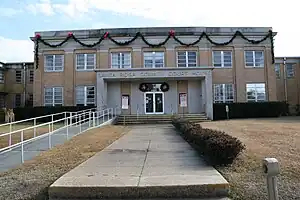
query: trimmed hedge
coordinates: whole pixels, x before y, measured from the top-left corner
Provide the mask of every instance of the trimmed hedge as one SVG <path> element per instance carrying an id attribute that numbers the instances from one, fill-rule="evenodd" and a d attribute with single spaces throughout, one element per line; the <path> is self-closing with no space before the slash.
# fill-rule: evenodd
<path id="1" fill-rule="evenodd" d="M 213 109 L 214 119 L 215 120 L 227 119 L 226 106 L 227 104 L 229 108 L 229 117 L 230 119 L 237 118 L 252 118 L 273 117 L 278 117 L 282 115 L 287 115 L 288 113 L 288 104 L 285 102 L 247 102 L 245 103 L 227 103 L 229 104 L 221 103 L 217 103 L 213 105 Z"/>
<path id="2" fill-rule="evenodd" d="M 26 119 L 47 115 L 64 112 L 76 112 L 82 110 L 93 108 L 96 108 L 93 106 L 66 106 L 48 107 L 42 106 L 40 107 L 26 107 L 14 108 L 15 117 L 15 121 Z M 38 120 L 38 121 L 43 122 L 47 122 L 51 120 L 51 117 L 43 118 Z M 63 117 L 63 114 L 54 117 L 54 120 L 59 119 Z"/>
<path id="3" fill-rule="evenodd" d="M 245 149 L 245 145 L 241 141 L 236 138 L 229 135 L 222 131 L 215 130 L 203 128 L 200 124 L 192 123 L 185 119 L 181 118 L 173 118 L 172 121 L 173 126 L 180 131 L 184 139 L 188 142 L 192 144 L 204 157 L 207 162 L 214 166 L 219 166 L 231 164 L 241 152 Z"/>

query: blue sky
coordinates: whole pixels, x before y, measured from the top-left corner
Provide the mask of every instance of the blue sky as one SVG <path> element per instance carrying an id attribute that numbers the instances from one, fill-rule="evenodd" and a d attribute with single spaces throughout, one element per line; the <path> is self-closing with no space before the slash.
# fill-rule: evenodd
<path id="1" fill-rule="evenodd" d="M 226 1 L 218 0 L 203 1 L 195 0 L 128 0 L 25 0 L 0 0 L 0 61 L 33 61 L 33 43 L 29 40 L 29 36 L 33 36 L 35 31 L 101 28 L 120 27 L 159 26 L 263 26 L 272 27 L 278 34 L 275 39 L 275 56 L 300 56 L 300 52 L 298 48 L 300 41 L 296 35 L 300 36 L 300 28 L 294 23 L 299 17 L 299 3 L 295 0 L 285 0 L 285 4 L 263 0 L 253 0 L 245 4 L 241 4 L 239 0 L 228 0 Z"/>

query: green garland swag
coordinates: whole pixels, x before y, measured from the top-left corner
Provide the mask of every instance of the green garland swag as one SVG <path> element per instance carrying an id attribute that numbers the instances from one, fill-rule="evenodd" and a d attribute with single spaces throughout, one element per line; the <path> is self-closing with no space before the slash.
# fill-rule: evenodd
<path id="1" fill-rule="evenodd" d="M 245 36 L 239 31 L 236 31 L 232 38 L 226 42 L 222 43 L 218 43 L 214 41 L 209 37 L 207 33 L 203 32 L 196 41 L 195 41 L 191 43 L 186 43 L 182 42 L 179 38 L 175 36 L 175 31 L 171 30 L 165 40 L 161 42 L 156 44 L 152 44 L 148 42 L 143 34 L 139 32 L 136 33 L 134 37 L 124 42 L 120 42 L 111 37 L 109 33 L 107 32 L 102 35 L 98 41 L 92 44 L 88 44 L 84 43 L 77 38 L 73 33 L 68 33 L 68 36 L 61 42 L 57 44 L 51 44 L 42 39 L 40 35 L 38 33 L 35 38 L 36 39 L 35 46 L 35 52 L 36 68 L 38 68 L 38 61 L 39 63 L 38 56 L 39 42 L 40 42 L 47 46 L 54 48 L 59 47 L 66 43 L 68 40 L 72 39 L 74 40 L 81 45 L 85 47 L 91 48 L 101 44 L 102 41 L 107 38 L 115 44 L 120 46 L 124 46 L 129 45 L 133 42 L 140 37 L 146 45 L 153 48 L 158 47 L 160 47 L 164 45 L 168 42 L 170 38 L 172 38 L 181 45 L 184 46 L 192 46 L 198 44 L 204 37 L 212 44 L 218 46 L 224 46 L 228 45 L 238 36 L 250 43 L 254 44 L 258 44 L 261 43 L 269 38 L 271 43 L 272 64 L 273 62 L 273 65 L 275 61 L 274 52 L 274 41 L 273 34 L 272 30 L 269 30 L 269 32 L 265 37 L 260 40 L 253 40 L 249 39 Z"/>

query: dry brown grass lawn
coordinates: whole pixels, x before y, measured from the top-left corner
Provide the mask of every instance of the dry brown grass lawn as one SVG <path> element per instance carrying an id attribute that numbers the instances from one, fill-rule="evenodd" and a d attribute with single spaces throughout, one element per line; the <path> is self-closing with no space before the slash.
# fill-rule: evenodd
<path id="1" fill-rule="evenodd" d="M 48 151 L 42 153 L 32 160 L 26 162 L 19 167 L 4 173 L 0 173 L 0 200 L 41 200 L 48 199 L 47 194 L 48 186 L 50 185 L 61 176 L 100 151 L 123 135 L 128 132 L 129 128 L 128 127 L 107 125 L 101 128 L 93 129 L 74 137 L 62 145 L 60 145 Z"/>
<path id="2" fill-rule="evenodd" d="M 266 157 L 274 157 L 279 160 L 281 169 L 281 174 L 278 180 L 279 186 L 279 195 L 281 200 L 300 200 L 300 117 L 283 117 L 285 118 L 263 119 L 247 119 L 224 121 L 207 122 L 201 123 L 202 127 L 221 130 L 240 139 L 246 146 L 246 150 L 235 162 L 232 166 L 218 169 L 230 183 L 232 192 L 231 195 L 233 199 L 244 200 L 254 200 L 267 199 L 266 182 L 265 184 L 266 179 L 262 171 L 262 159 Z"/>
<path id="3" fill-rule="evenodd" d="M 43 134 L 49 132 L 49 125 L 44 125 L 46 126 L 41 126 L 36 128 L 36 136 L 42 135 Z M 19 130 L 33 126 L 33 124 L 23 123 L 25 124 L 14 124 L 12 128 L 12 131 L 16 131 Z M 8 146 L 9 142 L 9 135 L 5 135 L 7 136 L 0 136 L 0 149 Z M 17 132 L 12 134 L 12 144 L 15 144 L 21 141 L 21 131 L 19 131 Z M 24 134 L 24 139 L 22 140 L 26 140 L 34 137 L 34 129 L 28 129 L 30 130 L 25 130 L 23 134 Z M 4 126 L 0 127 L 0 135 L 4 133 L 8 133 L 10 131 L 10 127 L 8 126 Z M 56 123 L 58 124 L 54 124 L 53 129 L 55 130 L 63 126 L 63 124 L 61 123 Z"/>

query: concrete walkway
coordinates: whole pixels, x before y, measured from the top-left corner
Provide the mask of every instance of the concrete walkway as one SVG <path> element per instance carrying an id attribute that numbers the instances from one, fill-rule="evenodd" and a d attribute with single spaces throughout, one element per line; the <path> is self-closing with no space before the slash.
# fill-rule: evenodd
<path id="1" fill-rule="evenodd" d="M 149 125 L 147 126 L 133 126 L 131 131 L 108 147 L 66 174 L 56 181 L 49 189 L 49 194 L 50 200 L 69 199 L 96 199 L 153 198 L 191 198 L 214 197 L 227 197 L 229 186 L 227 181 L 213 168 L 205 164 L 205 163 L 193 148 L 176 133 L 172 125 Z"/>

